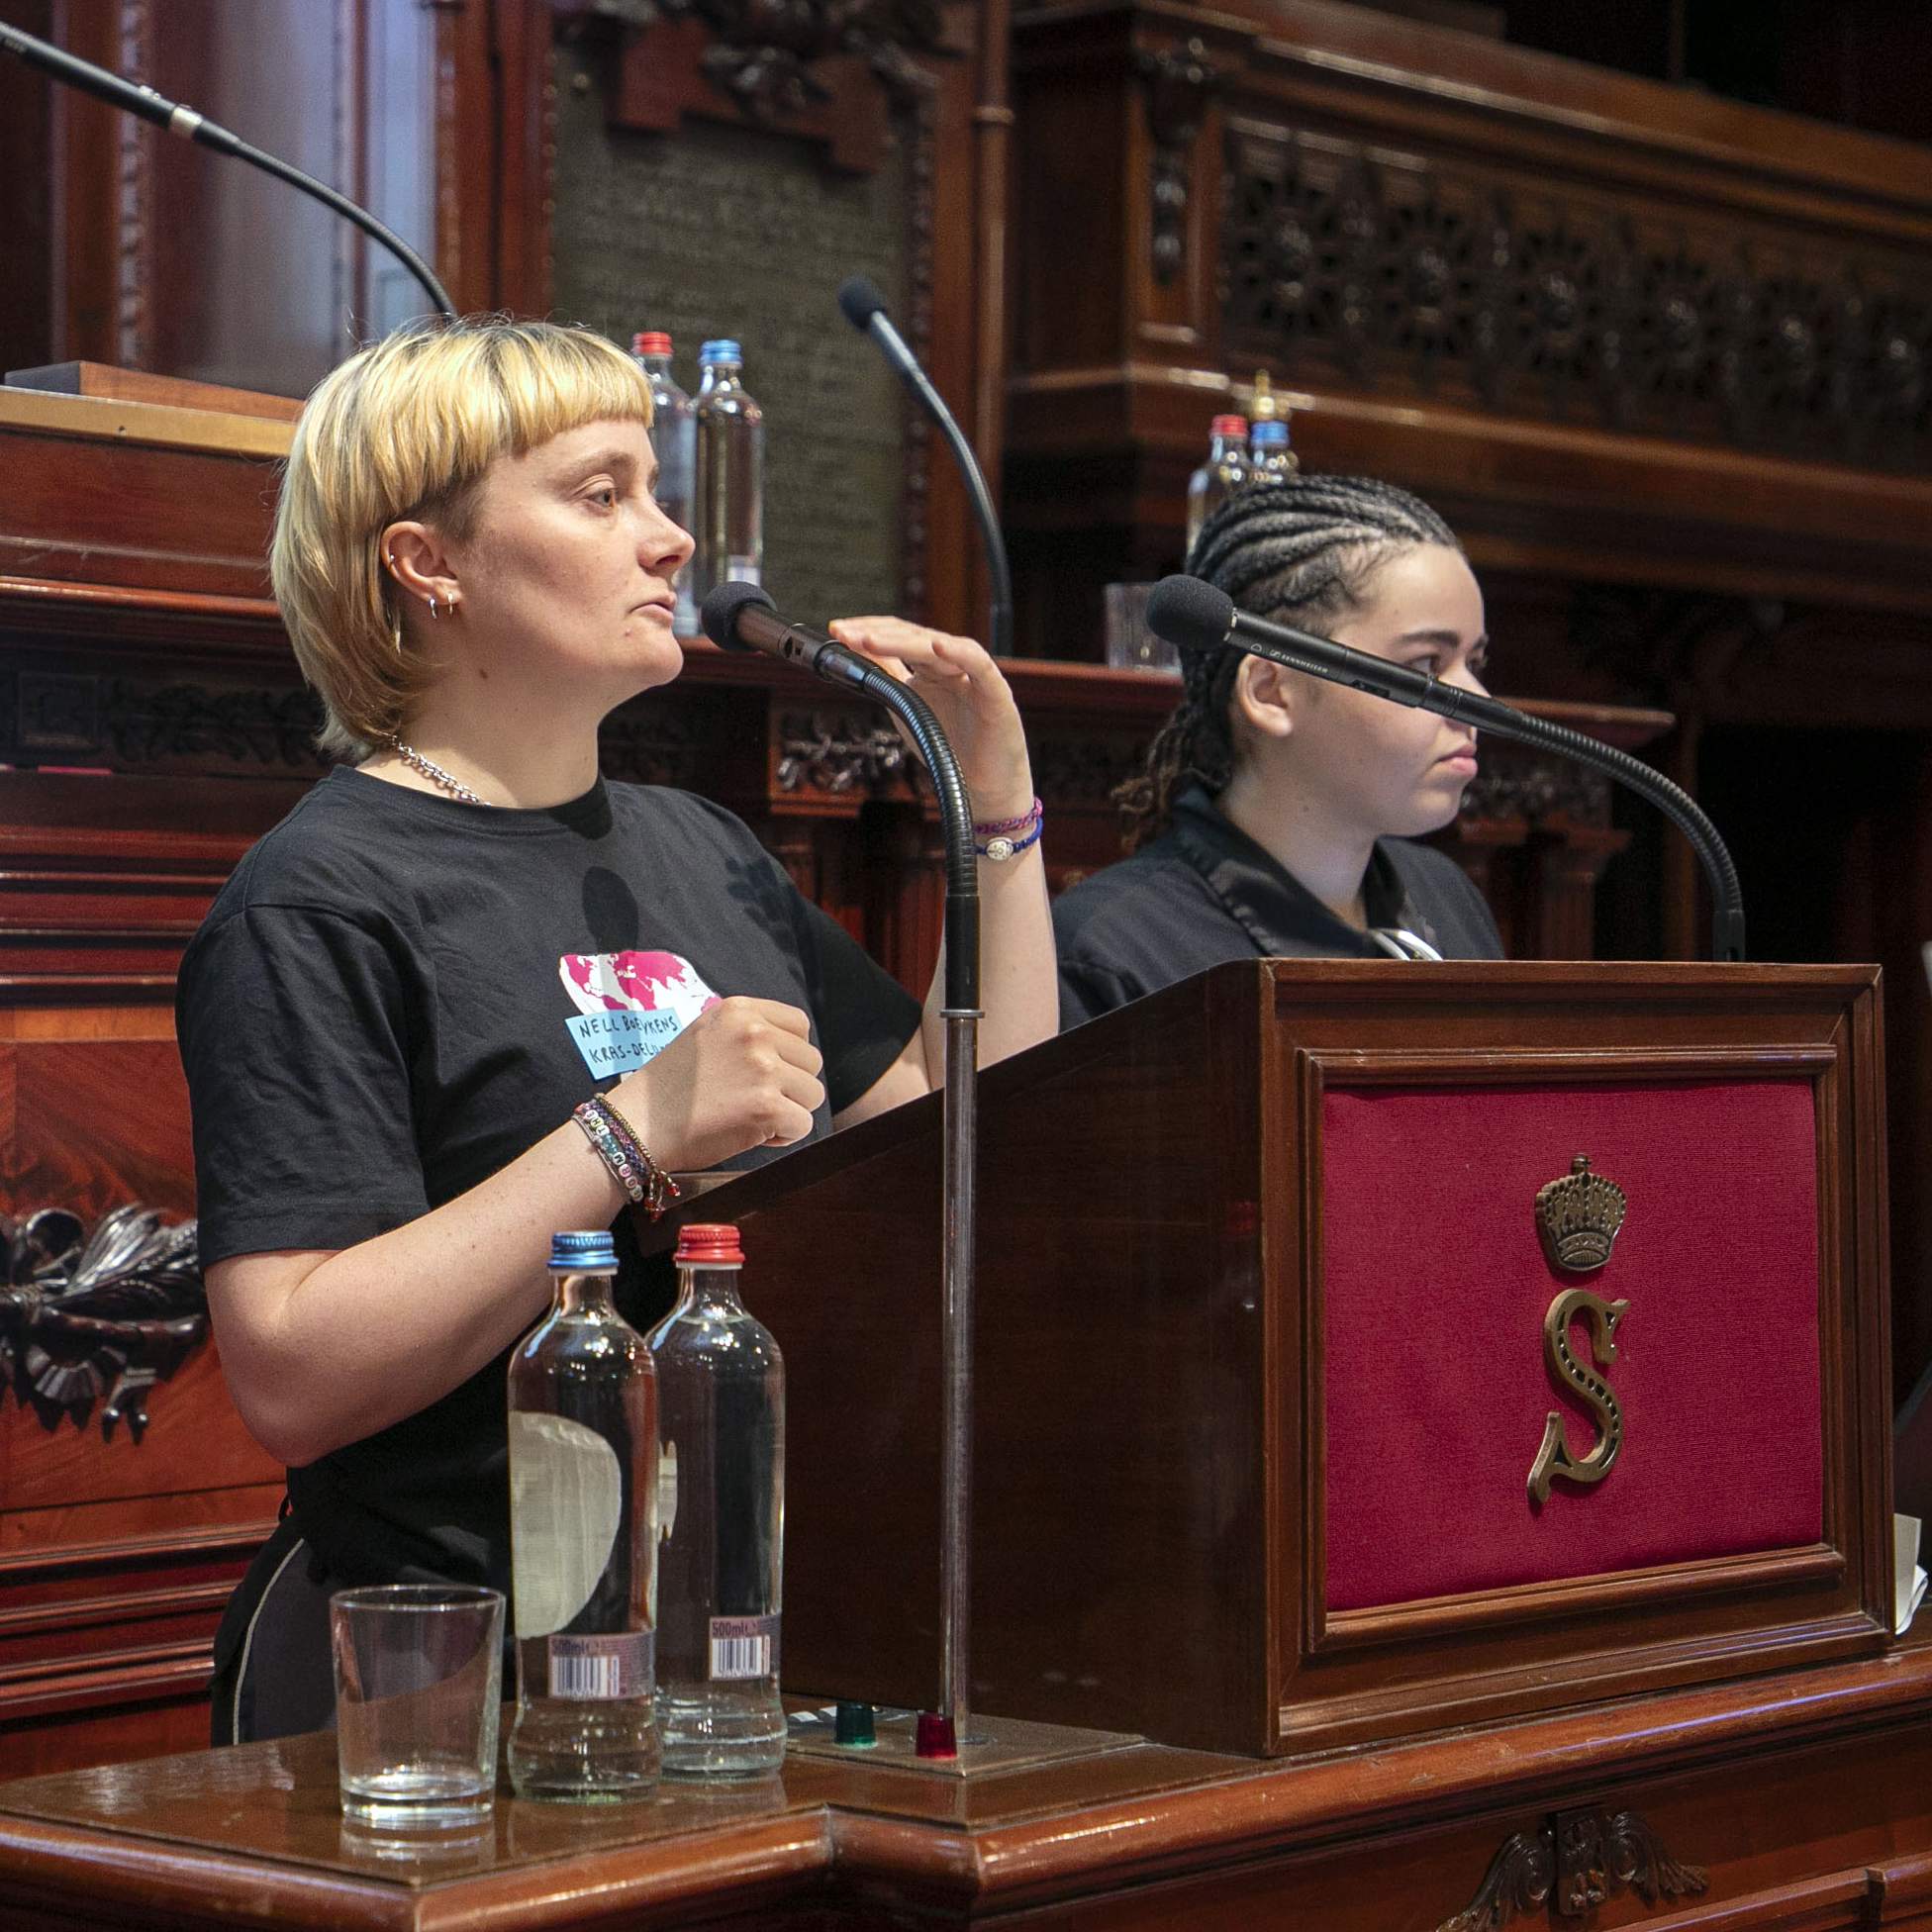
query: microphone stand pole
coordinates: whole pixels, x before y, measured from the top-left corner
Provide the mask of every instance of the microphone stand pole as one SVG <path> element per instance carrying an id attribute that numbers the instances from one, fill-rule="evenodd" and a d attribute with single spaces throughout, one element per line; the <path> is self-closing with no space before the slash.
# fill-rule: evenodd
<path id="1" fill-rule="evenodd" d="M 978 1025 L 981 1019 L 979 889 L 970 798 L 952 748 L 926 704 L 901 682 L 868 665 L 866 678 L 849 681 L 907 724 L 932 777 L 945 830 L 947 882 L 943 921 L 942 1304 L 941 1715 L 944 1734 L 929 1752 L 922 1734 L 920 1755 L 951 1756 L 967 1741 L 971 1696 L 970 1648 L 974 1380 L 973 1314 L 975 1271 Z"/>
<path id="2" fill-rule="evenodd" d="M 919 1756 L 951 1757 L 967 1739 L 971 1696 L 970 1646 L 974 1367 L 973 1314 L 975 1269 L 978 1029 L 980 1018 L 980 898 L 970 796 L 944 730 L 924 701 L 902 682 L 825 636 L 778 618 L 765 594 L 750 586 L 720 586 L 707 598 L 703 617 L 707 634 L 724 647 L 759 649 L 871 699 L 905 724 L 932 778 L 944 828 L 947 882 L 943 916 L 942 1354 L 941 1724 L 939 1737 L 928 1739 L 923 1718 L 919 1728 Z"/>

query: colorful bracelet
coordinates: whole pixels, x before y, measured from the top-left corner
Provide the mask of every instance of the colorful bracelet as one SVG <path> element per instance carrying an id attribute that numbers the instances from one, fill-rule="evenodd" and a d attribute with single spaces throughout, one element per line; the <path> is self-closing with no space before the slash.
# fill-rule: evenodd
<path id="1" fill-rule="evenodd" d="M 579 1106 L 572 1114 L 598 1154 L 633 1204 L 644 1208 L 651 1220 L 660 1217 L 671 1202 L 681 1195 L 674 1180 L 652 1157 L 628 1122 L 603 1096 L 596 1096 Z"/>
<path id="2" fill-rule="evenodd" d="M 1007 862 L 1039 841 L 1043 827 L 1043 805 L 1036 797 L 1029 812 L 1020 818 L 974 824 L 975 850 L 979 856 L 995 863 Z"/>
<path id="3" fill-rule="evenodd" d="M 1042 801 L 1035 796 L 1028 811 L 1015 818 L 990 821 L 975 821 L 973 829 L 977 837 L 983 838 L 998 834 L 1022 832 L 1043 817 Z"/>

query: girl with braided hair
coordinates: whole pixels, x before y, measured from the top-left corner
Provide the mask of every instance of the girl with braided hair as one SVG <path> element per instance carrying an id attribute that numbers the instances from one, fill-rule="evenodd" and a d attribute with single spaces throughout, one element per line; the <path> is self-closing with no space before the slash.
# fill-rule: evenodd
<path id="1" fill-rule="evenodd" d="M 1280 667 L 1227 645 L 1183 653 L 1184 699 L 1152 744 L 1144 772 L 1115 794 L 1128 818 L 1131 856 L 1068 890 L 1054 907 L 1064 1028 L 1229 959 L 1258 956 L 1500 958 L 1499 936 L 1484 899 L 1452 859 L 1411 839 L 1452 822 L 1478 764 L 1470 727 Z M 1487 643 L 1481 593 L 1452 531 L 1426 503 L 1375 479 L 1297 474 L 1232 496 L 1203 528 L 1189 566 L 1250 613 L 1316 632 L 1478 692 Z"/>

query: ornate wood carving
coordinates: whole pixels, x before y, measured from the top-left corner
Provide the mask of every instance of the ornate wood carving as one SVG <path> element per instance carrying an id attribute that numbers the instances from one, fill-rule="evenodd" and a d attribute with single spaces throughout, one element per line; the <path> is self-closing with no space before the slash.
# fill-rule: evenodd
<path id="1" fill-rule="evenodd" d="M 313 743 L 322 718 L 315 696 L 301 685 L 216 686 L 194 682 L 168 683 L 42 668 L 21 668 L 0 692 L 0 735 L 10 761 L 97 764 L 115 769 L 192 766 L 211 769 L 270 769 L 314 775 L 327 767 Z"/>
<path id="2" fill-rule="evenodd" d="M 934 80 L 922 61 L 956 55 L 943 34 L 939 8 L 929 0 L 806 0 L 784 7 L 767 0 L 664 0 L 649 22 L 626 22 L 611 69 L 606 111 L 613 126 L 652 132 L 671 132 L 686 114 L 745 122 L 826 144 L 832 164 L 854 173 L 872 173 L 883 160 L 894 117 L 928 113 Z"/>
<path id="3" fill-rule="evenodd" d="M 1510 1836 L 1495 1855 L 1471 1904 L 1442 1923 L 1437 1932 L 1497 1932 L 1519 1916 L 1547 1905 L 1554 1916 L 1568 1918 L 1585 1917 L 1616 1891 L 1634 1888 L 1647 1904 L 1704 1891 L 1709 1881 L 1705 1870 L 1675 1861 L 1640 1811 L 1592 1807 L 1554 1813 L 1539 1830 Z"/>
<path id="4" fill-rule="evenodd" d="M 1035 789 L 1049 810 L 1112 810 L 1114 792 L 1143 769 L 1149 736 L 1127 736 L 1093 734 L 1030 736 L 1029 746 Z"/>
<path id="5" fill-rule="evenodd" d="M 623 708 L 606 719 L 599 729 L 600 766 L 607 777 L 628 782 L 665 784 L 688 788 L 700 783 L 700 735 L 689 714 L 660 705 L 634 704 Z"/>
<path id="6" fill-rule="evenodd" d="M 1482 768 L 1463 796 L 1462 817 L 1465 821 L 1524 821 L 1532 824 L 1561 817 L 1573 825 L 1609 826 L 1611 788 L 1607 777 L 1553 754 L 1502 740 L 1487 739 L 1482 746 Z"/>
<path id="7" fill-rule="evenodd" d="M 775 782 L 781 792 L 811 791 L 837 797 L 903 787 L 911 783 L 912 761 L 898 731 L 873 714 L 857 715 L 816 711 L 809 713 L 788 713 L 781 715 Z"/>
<path id="8" fill-rule="evenodd" d="M 1546 1905 L 1554 1885 L 1554 1856 L 1551 1834 L 1547 1826 L 1535 1832 L 1513 1834 L 1496 1853 L 1470 1904 L 1442 1923 L 1437 1932 L 1497 1932 L 1518 1916 Z"/>
<path id="9" fill-rule="evenodd" d="M 1222 249 L 1225 344 L 1233 354 L 1266 357 L 1297 381 L 1348 383 L 1475 403 L 1494 411 L 1911 470 L 1932 469 L 1932 280 L 1914 253 L 1725 216 L 1721 219 L 1573 184 L 1554 191 L 1497 172 L 1245 119 L 1228 130 Z"/>
<path id="10" fill-rule="evenodd" d="M 948 54 L 937 0 L 657 0 L 662 13 L 674 19 L 696 19 L 713 38 L 700 62 L 707 77 L 760 120 L 803 110 L 810 103 L 830 101 L 832 92 L 814 71 L 815 64 L 835 55 L 857 56 L 896 107 L 907 108 L 930 85 L 930 77 L 914 56 Z"/>
<path id="11" fill-rule="evenodd" d="M 1145 84 L 1147 120 L 1154 149 L 1150 161 L 1150 260 L 1155 281 L 1163 286 L 1172 282 L 1186 264 L 1189 204 L 1192 192 L 1192 150 L 1211 92 L 1219 85 L 1220 75 L 1206 59 L 1206 48 L 1200 38 L 1191 38 L 1182 50 L 1141 51 L 1136 64 Z"/>
<path id="12" fill-rule="evenodd" d="M 100 1427 L 105 1441 L 123 1419 L 137 1443 L 146 1426 L 145 1396 L 156 1380 L 167 1380 L 205 1338 L 209 1327 L 193 1219 L 164 1226 L 154 1210 L 128 1205 L 105 1215 L 88 1235 L 82 1217 L 65 1208 L 46 1208 L 17 1222 L 0 1217 L 8 1284 L 0 1292 L 0 1394 L 10 1385 L 20 1404 L 32 1407 L 49 1432 L 66 1416 L 79 1430 L 105 1396 Z"/>

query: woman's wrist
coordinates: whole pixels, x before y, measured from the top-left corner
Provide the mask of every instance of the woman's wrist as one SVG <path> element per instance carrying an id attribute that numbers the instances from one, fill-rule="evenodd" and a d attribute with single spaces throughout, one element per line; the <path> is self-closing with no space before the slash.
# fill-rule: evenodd
<path id="1" fill-rule="evenodd" d="M 614 1095 L 592 1097 L 575 1110 L 573 1116 L 589 1142 L 633 1206 L 641 1207 L 652 1220 L 659 1218 L 681 1192 L 667 1170 L 651 1153 L 633 1122 L 618 1108 Z"/>
<path id="2" fill-rule="evenodd" d="M 999 781 L 983 784 L 968 782 L 969 801 L 975 824 L 991 823 L 1025 817 L 1037 802 L 1031 772 L 1023 763 L 1017 773 L 1011 773 Z"/>
<path id="3" fill-rule="evenodd" d="M 973 826 L 976 853 L 982 860 L 1005 864 L 1037 844 L 1041 837 L 1043 822 L 1043 805 L 1035 796 L 1025 811 L 1009 817 L 993 820 L 975 820 Z"/>

